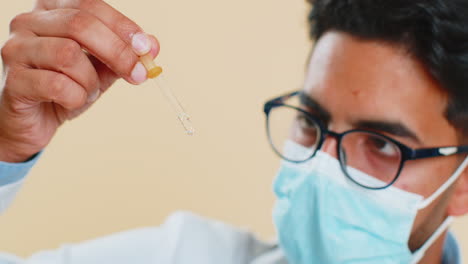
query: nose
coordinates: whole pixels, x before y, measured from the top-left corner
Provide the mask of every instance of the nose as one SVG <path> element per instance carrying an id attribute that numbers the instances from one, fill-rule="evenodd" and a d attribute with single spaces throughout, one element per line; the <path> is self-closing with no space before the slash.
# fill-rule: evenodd
<path id="1" fill-rule="evenodd" d="M 320 150 L 325 153 L 335 158 L 336 159 L 338 159 L 337 147 L 338 141 L 336 137 L 331 135 L 327 135 L 324 141 Z"/>

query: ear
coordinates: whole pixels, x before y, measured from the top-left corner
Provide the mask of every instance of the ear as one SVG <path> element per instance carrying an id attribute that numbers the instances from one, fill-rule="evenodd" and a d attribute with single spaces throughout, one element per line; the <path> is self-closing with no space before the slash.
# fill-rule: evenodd
<path id="1" fill-rule="evenodd" d="M 468 213 L 468 167 L 462 173 L 459 178 L 454 187 L 453 193 L 448 205 L 447 210 L 448 215 L 453 216 L 460 216 L 464 215 Z"/>

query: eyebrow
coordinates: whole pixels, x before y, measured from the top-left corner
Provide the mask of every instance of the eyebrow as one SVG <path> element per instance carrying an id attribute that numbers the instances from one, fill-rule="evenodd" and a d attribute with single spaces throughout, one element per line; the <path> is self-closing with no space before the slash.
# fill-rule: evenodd
<path id="1" fill-rule="evenodd" d="M 421 143 L 421 141 L 417 135 L 406 126 L 404 124 L 397 122 L 377 121 L 373 121 L 363 120 L 355 123 L 354 126 L 362 129 L 371 130 L 375 130 L 385 132 L 392 135 L 402 137 L 409 138 L 417 142 L 417 143 Z"/>
<path id="2" fill-rule="evenodd" d="M 329 123 L 331 120 L 331 114 L 314 99 L 303 92 L 299 92 L 299 98 L 301 104 L 307 107 L 312 109 L 320 118 L 325 124 Z"/>
<path id="3" fill-rule="evenodd" d="M 368 120 L 361 120 L 354 123 L 353 126 L 354 127 L 366 130 L 371 130 L 388 133 L 394 136 L 409 138 L 415 141 L 420 144 L 422 142 L 417 135 L 413 131 L 403 124 L 399 122 L 380 121 Z M 305 106 L 312 109 L 326 124 L 330 122 L 332 118 L 331 113 L 318 103 L 318 101 L 303 92 L 299 92 L 300 103 Z"/>

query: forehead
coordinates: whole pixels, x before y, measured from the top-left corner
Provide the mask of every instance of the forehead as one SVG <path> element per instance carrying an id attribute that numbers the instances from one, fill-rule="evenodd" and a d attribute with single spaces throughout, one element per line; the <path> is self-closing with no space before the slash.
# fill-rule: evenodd
<path id="1" fill-rule="evenodd" d="M 456 131 L 448 122 L 444 115 L 447 104 L 447 95 L 429 75 L 422 64 L 412 57 L 402 48 L 389 44 L 367 40 L 361 40 L 344 33 L 336 32 L 328 32 L 319 39 L 312 54 L 305 84 L 305 92 L 316 100 L 331 113 L 335 130 L 350 129 L 349 124 L 360 120 L 386 121 L 402 123 L 418 135 L 427 145 L 442 144 L 451 144 L 456 142 Z"/>

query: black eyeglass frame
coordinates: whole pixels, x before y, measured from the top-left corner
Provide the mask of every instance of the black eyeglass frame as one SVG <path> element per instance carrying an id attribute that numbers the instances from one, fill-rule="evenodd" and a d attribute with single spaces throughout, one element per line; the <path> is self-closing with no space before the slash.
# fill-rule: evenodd
<path id="1" fill-rule="evenodd" d="M 302 91 L 295 91 L 268 101 L 264 104 L 264 112 L 266 116 L 266 128 L 269 142 L 275 153 L 285 160 L 295 163 L 301 163 L 312 159 L 321 148 L 325 140 L 328 135 L 335 137 L 337 140 L 337 150 L 340 165 L 343 172 L 348 178 L 358 185 L 367 189 L 378 190 L 387 188 L 395 183 L 399 177 L 404 165 L 406 161 L 445 156 L 449 156 L 459 154 L 468 153 L 468 145 L 462 146 L 452 146 L 417 149 L 413 149 L 394 139 L 382 134 L 373 131 L 360 129 L 354 129 L 339 133 L 327 129 L 320 119 L 316 117 L 311 113 L 297 107 L 286 104 L 285 102 L 292 97 L 299 95 Z M 399 149 L 402 155 L 399 167 L 397 173 L 392 181 L 385 186 L 381 187 L 372 187 L 366 186 L 358 182 L 348 175 L 346 168 L 341 159 L 341 148 L 342 138 L 350 133 L 354 133 L 355 132 L 362 132 L 376 135 L 388 140 L 396 145 Z M 283 156 L 276 148 L 272 140 L 269 127 L 269 113 L 275 108 L 285 106 L 297 110 L 303 113 L 317 124 L 320 130 L 320 137 L 315 150 L 314 151 L 311 156 L 301 161 L 290 160 Z"/>

